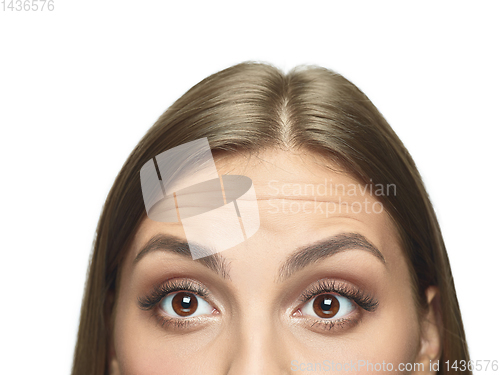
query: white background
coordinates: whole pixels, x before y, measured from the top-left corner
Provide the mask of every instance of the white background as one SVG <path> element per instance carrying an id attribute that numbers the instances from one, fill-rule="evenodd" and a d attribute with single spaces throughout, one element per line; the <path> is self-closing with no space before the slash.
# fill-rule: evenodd
<path id="1" fill-rule="evenodd" d="M 165 1 L 55 1 L 54 11 L 0 11 L 0 103 L 2 250 L 0 265 L 0 338 L 2 342 L 0 374 L 69 374 L 88 259 L 99 214 L 113 181 L 134 146 L 165 109 L 193 85 L 214 72 L 246 60 L 269 62 L 287 71 L 298 64 L 317 64 L 337 71 L 359 86 L 381 111 L 408 148 L 419 167 L 440 220 L 453 271 L 472 358 L 500 360 L 498 312 L 499 261 L 497 236 L 499 225 L 498 169 L 500 59 L 499 54 L 499 6 L 494 2 L 370 2 L 310 1 L 307 5 L 282 2 L 225 3 L 188 1 L 181 6 Z"/>

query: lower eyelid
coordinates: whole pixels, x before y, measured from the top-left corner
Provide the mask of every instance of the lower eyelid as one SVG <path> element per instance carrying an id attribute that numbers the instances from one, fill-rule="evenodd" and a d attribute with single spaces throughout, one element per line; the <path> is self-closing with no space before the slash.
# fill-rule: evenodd
<path id="1" fill-rule="evenodd" d="M 165 329 L 179 329 L 183 330 L 194 329 L 204 324 L 209 323 L 214 320 L 215 316 L 198 316 L 183 318 L 171 317 L 167 315 L 159 308 L 153 310 L 153 315 L 156 319 L 158 324 Z"/>
<path id="2" fill-rule="evenodd" d="M 314 322 L 311 328 L 317 327 L 315 328 L 321 329 L 325 331 L 338 331 L 354 327 L 356 325 L 360 322 L 361 318 L 342 318 L 329 322 Z"/>
<path id="3" fill-rule="evenodd" d="M 307 328 L 315 331 L 330 332 L 337 332 L 352 328 L 360 323 L 362 318 L 362 312 L 359 311 L 361 310 L 358 305 L 355 310 L 354 310 L 347 316 L 336 319 L 334 318 L 324 319 L 317 317 L 305 316 L 303 315 L 298 318 L 300 323 L 307 327 Z"/>

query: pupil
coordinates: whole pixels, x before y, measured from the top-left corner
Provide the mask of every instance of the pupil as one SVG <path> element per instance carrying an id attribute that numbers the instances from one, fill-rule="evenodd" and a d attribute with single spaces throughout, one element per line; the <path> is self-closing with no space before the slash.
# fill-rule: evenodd
<path id="1" fill-rule="evenodd" d="M 322 311 L 323 310 L 330 310 L 332 307 L 332 301 L 331 299 L 327 299 L 325 298 L 321 304 Z"/>
<path id="2" fill-rule="evenodd" d="M 188 296 L 186 296 L 182 298 L 181 306 L 186 309 L 188 309 L 190 306 L 191 302 L 191 298 Z"/>

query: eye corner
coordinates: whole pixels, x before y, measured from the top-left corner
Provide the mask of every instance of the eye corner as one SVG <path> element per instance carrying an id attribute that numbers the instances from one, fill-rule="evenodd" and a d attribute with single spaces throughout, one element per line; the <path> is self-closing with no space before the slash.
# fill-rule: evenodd
<path id="1" fill-rule="evenodd" d="M 291 316 L 295 318 L 296 317 L 301 317 L 305 315 L 303 314 L 301 308 L 304 306 L 302 306 L 296 309 L 292 312 Z"/>
<path id="2" fill-rule="evenodd" d="M 212 307 L 212 309 L 211 314 L 214 315 L 220 315 L 221 313 L 218 309 L 210 304 Z"/>

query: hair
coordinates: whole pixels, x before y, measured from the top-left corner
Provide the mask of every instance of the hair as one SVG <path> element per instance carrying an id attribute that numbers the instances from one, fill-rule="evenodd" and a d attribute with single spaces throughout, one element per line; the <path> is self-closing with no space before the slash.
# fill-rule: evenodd
<path id="1" fill-rule="evenodd" d="M 272 65 L 253 62 L 244 62 L 225 69 L 206 78 L 191 88 L 165 111 L 139 142 L 122 167 L 106 199 L 98 224 L 87 276 L 72 370 L 73 375 L 108 374 L 109 349 L 112 332 L 113 297 L 117 291 L 119 271 L 132 236 L 145 214 L 140 181 L 140 169 L 149 160 L 159 153 L 185 143 L 207 137 L 214 157 L 252 152 L 268 148 L 278 148 L 286 150 L 301 150 L 323 156 L 342 167 L 360 181 L 369 185 L 397 185 L 397 193 L 378 197 L 396 227 L 413 282 L 413 294 L 419 312 L 428 309 L 425 292 L 428 286 L 439 287 L 439 312 L 442 322 L 442 350 L 440 361 L 469 360 L 465 334 L 449 261 L 438 222 L 421 177 L 409 153 L 382 115 L 362 91 L 341 75 L 325 68 L 316 66 L 298 66 L 286 74 Z M 442 365 L 438 374 L 448 373 Z"/>

